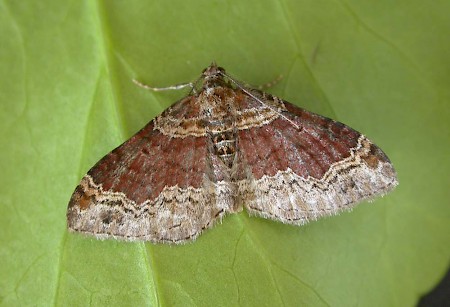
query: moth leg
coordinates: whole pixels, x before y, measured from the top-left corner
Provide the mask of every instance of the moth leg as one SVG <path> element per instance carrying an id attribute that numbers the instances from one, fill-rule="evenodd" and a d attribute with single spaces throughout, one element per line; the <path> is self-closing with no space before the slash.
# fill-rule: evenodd
<path id="1" fill-rule="evenodd" d="M 256 88 L 260 90 L 264 90 L 272 87 L 279 83 L 283 78 L 283 75 L 279 75 L 278 77 L 267 83 L 259 85 Z M 249 87 L 251 87 L 250 85 Z"/>

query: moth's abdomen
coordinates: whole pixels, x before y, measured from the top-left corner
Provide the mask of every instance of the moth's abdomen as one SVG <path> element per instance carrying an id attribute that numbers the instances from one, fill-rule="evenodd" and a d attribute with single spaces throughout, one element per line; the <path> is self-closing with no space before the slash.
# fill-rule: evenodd
<path id="1" fill-rule="evenodd" d="M 231 129 L 220 133 L 216 133 L 211 135 L 214 146 L 214 151 L 215 155 L 219 156 L 222 161 L 228 168 L 232 167 L 236 152 L 236 136 L 233 130 Z"/>
<path id="2" fill-rule="evenodd" d="M 212 154 L 220 158 L 221 161 L 229 168 L 231 168 L 236 154 L 236 132 L 232 120 L 228 119 L 226 120 L 210 120 L 207 125 L 208 135 L 210 139 L 213 146 L 213 150 Z"/>

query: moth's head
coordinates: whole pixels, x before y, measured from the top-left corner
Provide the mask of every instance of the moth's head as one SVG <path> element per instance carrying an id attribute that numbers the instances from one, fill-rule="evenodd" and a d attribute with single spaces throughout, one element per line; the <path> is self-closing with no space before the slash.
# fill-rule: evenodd
<path id="1" fill-rule="evenodd" d="M 204 69 L 202 73 L 202 77 L 206 80 L 210 79 L 223 78 L 225 71 L 225 69 L 219 66 L 214 62 L 212 62 L 211 65 Z"/>
<path id="2" fill-rule="evenodd" d="M 218 86 L 230 86 L 226 79 L 225 69 L 219 66 L 214 62 L 211 65 L 204 69 L 201 76 L 203 89 L 205 89 Z"/>

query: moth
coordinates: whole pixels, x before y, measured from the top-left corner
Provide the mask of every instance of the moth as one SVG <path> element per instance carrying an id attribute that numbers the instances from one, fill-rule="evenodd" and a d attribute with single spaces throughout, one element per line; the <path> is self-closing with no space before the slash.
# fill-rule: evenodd
<path id="1" fill-rule="evenodd" d="M 398 184 L 395 170 L 385 153 L 362 134 L 341 123 L 305 110 L 263 91 L 249 87 L 229 76 L 224 69 L 213 63 L 204 70 L 196 82 L 170 87 L 165 89 L 191 88 L 189 95 L 176 102 L 124 143 L 105 156 L 84 176 L 71 197 L 67 212 L 68 230 L 91 235 L 101 239 L 112 238 L 133 241 L 138 240 L 156 243 L 181 243 L 193 240 L 228 214 L 242 211 L 244 207 L 249 214 L 285 223 L 299 225 L 352 208 L 359 202 L 386 194 Z"/>

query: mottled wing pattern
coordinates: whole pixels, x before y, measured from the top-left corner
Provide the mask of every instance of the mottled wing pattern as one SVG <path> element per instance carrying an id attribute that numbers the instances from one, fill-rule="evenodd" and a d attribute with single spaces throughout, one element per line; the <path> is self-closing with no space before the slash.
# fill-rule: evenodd
<path id="1" fill-rule="evenodd" d="M 246 169 L 241 172 L 245 174 L 239 184 L 239 197 L 250 214 L 294 224 L 302 224 L 320 217 L 336 214 L 345 209 L 349 209 L 361 201 L 385 194 L 397 185 L 396 174 L 389 160 L 382 150 L 360 133 L 341 123 L 307 111 L 261 92 L 259 97 L 270 105 L 283 105 L 285 110 L 271 124 L 239 131 L 238 139 L 239 157 Z"/>

